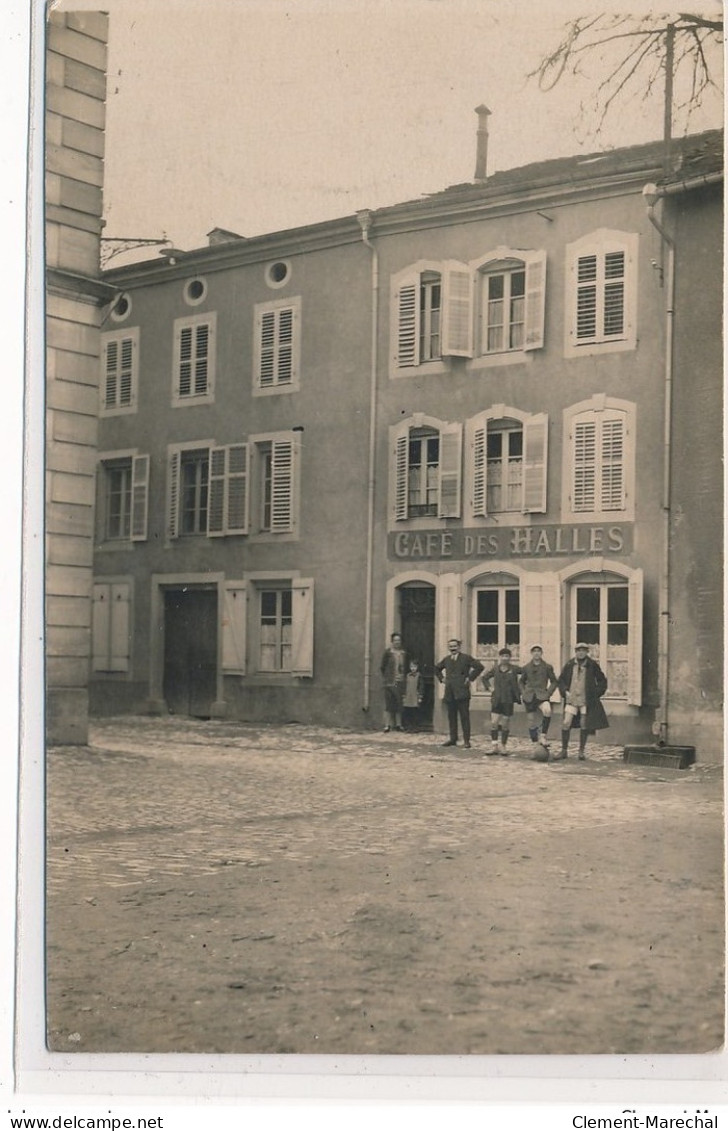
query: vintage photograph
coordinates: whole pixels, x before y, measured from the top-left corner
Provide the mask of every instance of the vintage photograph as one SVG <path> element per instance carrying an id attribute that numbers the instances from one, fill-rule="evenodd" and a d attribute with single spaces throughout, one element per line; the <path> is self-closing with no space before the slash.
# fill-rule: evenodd
<path id="1" fill-rule="evenodd" d="M 529 1057 L 720 1053 L 724 1042 L 723 565 L 723 5 L 697 2 L 684 11 L 595 9 L 563 0 L 333 0 L 107 3 L 102 11 L 63 1 L 49 6 L 45 22 L 45 771 L 44 1020 L 49 1053 Z"/>

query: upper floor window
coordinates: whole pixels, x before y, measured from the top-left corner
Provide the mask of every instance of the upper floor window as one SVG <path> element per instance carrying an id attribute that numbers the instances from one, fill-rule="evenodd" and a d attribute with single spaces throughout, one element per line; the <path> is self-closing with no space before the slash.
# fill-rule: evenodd
<path id="1" fill-rule="evenodd" d="M 502 405 L 496 405 L 468 422 L 469 451 L 472 516 L 477 517 L 500 513 L 546 512 L 548 423 L 547 414 L 527 414 Z"/>
<path id="2" fill-rule="evenodd" d="M 103 542 L 144 541 L 147 537 L 150 455 L 138 455 L 133 452 L 101 454 L 99 461 L 97 502 L 97 537 Z"/>
<path id="3" fill-rule="evenodd" d="M 438 361 L 447 356 L 471 356 L 473 347 L 472 306 L 473 276 L 469 265 L 455 261 L 437 262 L 420 261 L 394 276 L 392 281 L 391 346 L 392 373 L 397 373 Z"/>
<path id="4" fill-rule="evenodd" d="M 392 515 L 395 521 L 432 516 L 440 518 L 459 517 L 461 508 L 461 483 L 462 427 L 459 423 L 451 424 L 418 415 L 390 429 L 392 457 L 390 474 Z"/>
<path id="5" fill-rule="evenodd" d="M 174 324 L 173 406 L 195 403 L 210 403 L 214 398 L 215 358 L 216 348 L 216 313 L 208 313 L 177 319 Z"/>
<path id="6" fill-rule="evenodd" d="M 638 238 L 637 234 L 600 229 L 567 246 L 566 345 L 567 357 L 583 352 L 602 352 L 610 350 L 634 348 L 636 343 L 636 282 Z"/>
<path id="7" fill-rule="evenodd" d="M 441 342 L 440 337 L 441 321 L 442 287 L 441 275 L 436 272 L 426 272 L 421 276 L 419 288 L 419 355 L 420 361 L 429 361 L 439 359 L 441 355 Z"/>
<path id="8" fill-rule="evenodd" d="M 297 440 L 287 434 L 251 437 L 253 460 L 252 474 L 256 482 L 255 496 L 257 503 L 252 526 L 254 532 L 266 534 L 288 534 L 296 532 L 298 520 L 298 478 L 299 448 Z"/>
<path id="9" fill-rule="evenodd" d="M 543 347 L 544 339 L 546 258 L 545 252 L 534 252 L 500 247 L 474 263 L 478 297 L 476 351 L 479 356 L 527 351 Z"/>
<path id="10" fill-rule="evenodd" d="M 564 508 L 568 513 L 607 517 L 618 512 L 626 518 L 634 515 L 634 404 L 599 395 L 565 411 L 565 457 L 564 480 L 567 485 L 567 495 Z"/>
<path id="11" fill-rule="evenodd" d="M 254 392 L 258 394 L 279 392 L 299 388 L 300 316 L 301 298 L 295 298 L 258 304 L 255 308 L 254 365 Z"/>
<path id="12" fill-rule="evenodd" d="M 102 368 L 100 388 L 101 392 L 101 415 L 106 416 L 128 413 L 136 411 L 137 401 L 138 372 L 139 334 L 138 328 L 102 334 L 101 353 Z"/>

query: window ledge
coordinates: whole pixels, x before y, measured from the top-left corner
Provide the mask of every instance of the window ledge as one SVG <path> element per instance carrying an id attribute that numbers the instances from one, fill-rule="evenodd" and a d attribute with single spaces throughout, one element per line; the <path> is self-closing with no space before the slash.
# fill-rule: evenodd
<path id="1" fill-rule="evenodd" d="M 476 373 L 484 369 L 488 369 L 500 366 L 509 366 L 518 364 L 531 365 L 534 360 L 533 356 L 534 350 L 525 351 L 521 350 L 514 350 L 480 355 L 468 360 L 466 364 L 466 371 Z"/>

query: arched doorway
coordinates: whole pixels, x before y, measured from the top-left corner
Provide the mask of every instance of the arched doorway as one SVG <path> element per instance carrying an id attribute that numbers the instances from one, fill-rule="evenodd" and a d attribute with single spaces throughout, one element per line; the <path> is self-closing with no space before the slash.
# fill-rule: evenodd
<path id="1" fill-rule="evenodd" d="M 418 659 L 425 682 L 425 697 L 421 710 L 420 725 L 429 730 L 432 726 L 434 695 L 435 633 L 435 586 L 424 582 L 409 582 L 397 588 L 400 629 L 404 648 L 409 657 Z"/>

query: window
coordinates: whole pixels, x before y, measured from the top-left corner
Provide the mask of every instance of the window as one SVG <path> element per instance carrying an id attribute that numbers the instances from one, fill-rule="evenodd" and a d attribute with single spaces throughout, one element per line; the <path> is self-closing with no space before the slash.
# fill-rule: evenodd
<path id="1" fill-rule="evenodd" d="M 183 289 L 183 294 L 184 300 L 187 304 L 192 306 L 200 304 L 205 298 L 207 294 L 207 284 L 205 280 L 198 277 L 186 282 Z"/>
<path id="2" fill-rule="evenodd" d="M 99 489 L 97 493 L 98 515 L 98 538 L 103 542 L 144 541 L 147 537 L 149 477 L 150 459 L 149 455 L 137 455 L 133 453 L 106 453 L 101 456 L 99 462 Z"/>
<path id="3" fill-rule="evenodd" d="M 248 669 L 262 675 L 266 674 L 275 675 L 286 674 L 299 677 L 313 677 L 314 643 L 314 581 L 309 578 L 256 581 L 248 584 L 253 587 L 254 597 L 252 602 L 254 622 L 251 626 L 252 639 Z M 237 633 L 239 642 L 244 630 L 239 627 Z M 239 610 L 238 623 L 242 623 L 242 610 Z M 238 642 L 238 654 L 241 646 Z"/>
<path id="4" fill-rule="evenodd" d="M 417 416 L 391 429 L 392 461 L 390 473 L 391 503 L 395 521 L 429 517 L 444 518 L 459 517 L 461 506 L 461 478 L 462 426 Z"/>
<path id="5" fill-rule="evenodd" d="M 525 273 L 522 269 L 485 276 L 483 288 L 483 337 L 484 353 L 522 348 L 524 339 L 525 295 Z"/>
<path id="6" fill-rule="evenodd" d="M 513 662 L 518 664 L 520 651 L 520 594 L 518 585 L 479 588 L 474 591 L 474 618 L 473 639 L 475 643 L 475 656 L 486 665 L 497 661 L 499 648 L 507 647 L 511 649 Z"/>
<path id="7" fill-rule="evenodd" d="M 636 344 L 635 308 L 638 235 L 602 229 L 583 238 L 567 247 L 567 305 L 566 348 L 567 356 L 575 356 L 581 352 L 601 352 L 605 350 L 634 348 Z"/>
<path id="8" fill-rule="evenodd" d="M 574 642 L 582 640 L 590 645 L 590 656 L 599 663 L 608 679 L 608 696 L 618 698 L 626 698 L 628 690 L 629 650 L 629 589 L 625 582 L 608 584 L 574 585 L 572 593 L 573 606 Z"/>
<path id="9" fill-rule="evenodd" d="M 131 584 L 127 581 L 96 581 L 93 586 L 92 615 L 92 671 L 101 673 L 128 672 L 130 655 L 130 604 Z"/>
<path id="10" fill-rule="evenodd" d="M 510 249 L 500 247 L 474 263 L 479 294 L 477 352 L 480 356 L 528 351 L 542 347 L 544 342 L 546 253 Z"/>
<path id="11" fill-rule="evenodd" d="M 423 365 L 427 366 L 447 356 L 472 356 L 472 307 L 473 275 L 469 265 L 452 261 L 428 263 L 422 260 L 392 278 L 392 375 Z"/>
<path id="12" fill-rule="evenodd" d="M 255 305 L 255 318 L 254 392 L 258 394 L 281 392 L 299 388 L 300 298 Z"/>
<path id="13" fill-rule="evenodd" d="M 263 589 L 260 593 L 260 646 L 259 671 L 290 671 L 291 659 L 292 591 L 288 589 Z"/>
<path id="14" fill-rule="evenodd" d="M 548 419 L 546 414 L 525 414 L 516 409 L 496 405 L 468 422 L 471 494 L 470 500 L 473 518 L 502 513 L 544 513 L 547 508 L 547 471 Z"/>
<path id="15" fill-rule="evenodd" d="M 255 532 L 272 535 L 296 533 L 297 528 L 299 499 L 298 466 L 300 458 L 299 441 L 288 433 L 250 438 L 254 453 L 256 486 L 255 497 L 257 501 L 254 517 Z"/>
<path id="16" fill-rule="evenodd" d="M 106 416 L 135 412 L 137 402 L 139 330 L 135 329 L 118 331 L 102 335 L 101 357 L 102 361 L 102 370 L 100 386 L 101 398 L 101 415 Z"/>
<path id="17" fill-rule="evenodd" d="M 212 313 L 175 320 L 175 353 L 173 395 L 173 404 L 177 406 L 193 403 L 210 403 L 214 398 L 216 315 Z"/>
<path id="18" fill-rule="evenodd" d="M 633 421 L 634 406 L 626 402 L 617 401 L 600 395 L 566 412 L 567 442 L 565 449 L 569 461 L 565 480 L 569 485 L 566 510 L 574 514 L 603 515 L 618 514 L 627 518 L 626 512 L 633 512 L 634 452 Z"/>

